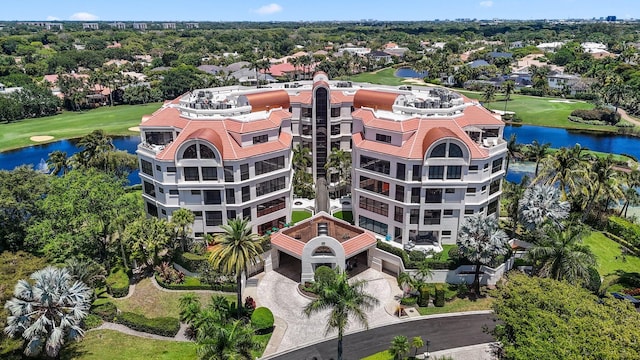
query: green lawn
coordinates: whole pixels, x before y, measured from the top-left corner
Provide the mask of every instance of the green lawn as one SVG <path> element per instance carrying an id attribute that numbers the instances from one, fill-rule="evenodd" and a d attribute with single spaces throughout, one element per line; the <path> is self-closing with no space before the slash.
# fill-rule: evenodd
<path id="1" fill-rule="evenodd" d="M 351 211 L 339 211 L 333 214 L 334 217 L 344 220 L 352 224 L 354 224 L 353 216 L 353 212 Z"/>
<path id="2" fill-rule="evenodd" d="M 362 360 L 394 360 L 391 354 L 390 354 L 388 350 L 383 351 L 366 357 L 361 359 Z M 391 346 L 391 344 L 388 345 Z"/>
<path id="3" fill-rule="evenodd" d="M 418 312 L 422 315 L 427 315 L 447 313 L 470 311 L 485 310 L 491 309 L 493 298 L 490 297 L 480 298 L 481 299 L 474 300 L 455 298 L 454 300 L 446 302 L 444 307 L 419 307 Z"/>
<path id="4" fill-rule="evenodd" d="M 598 270 L 600 274 L 606 281 L 610 281 L 618 276 L 616 272 L 640 272 L 640 258 L 628 255 L 623 259 L 619 244 L 608 238 L 600 232 L 595 231 L 583 239 L 584 244 L 590 247 L 596 256 L 598 264 Z"/>
<path id="5" fill-rule="evenodd" d="M 294 210 L 296 211 L 292 211 L 291 221 L 294 225 L 295 224 L 306 219 L 311 217 L 312 213 L 308 211 L 300 210 Z"/>
<path id="6" fill-rule="evenodd" d="M 42 135 L 55 137 L 52 141 L 81 137 L 97 129 L 103 129 L 108 135 L 130 135 L 135 134 L 127 128 L 139 125 L 143 115 L 152 113 L 160 107 L 159 102 L 145 105 L 123 105 L 112 107 L 106 107 L 80 112 L 66 112 L 53 116 L 34 119 L 27 119 L 7 124 L 0 124 L 0 151 L 18 148 L 35 144 L 29 137 Z"/>
<path id="7" fill-rule="evenodd" d="M 444 262 L 449 260 L 449 251 L 453 248 L 458 246 L 454 244 L 445 244 L 447 245 L 442 245 L 443 250 L 441 253 L 439 261 L 440 261 Z"/>
<path id="8" fill-rule="evenodd" d="M 396 77 L 395 73 L 397 69 L 392 68 L 388 68 L 374 72 L 362 73 L 349 77 L 349 81 L 360 82 L 365 82 L 375 84 L 387 85 L 394 86 L 402 85 L 407 83 L 404 78 Z"/>
<path id="9" fill-rule="evenodd" d="M 528 124 L 540 126 L 573 129 L 595 130 L 599 131 L 616 132 L 617 128 L 614 126 L 603 126 L 575 123 L 568 120 L 568 117 L 573 110 L 578 109 L 591 109 L 595 106 L 586 102 L 578 100 L 567 100 L 571 103 L 559 102 L 565 99 L 555 98 L 539 97 L 520 95 L 512 95 L 510 100 L 507 105 L 507 111 L 513 111 L 521 119 L 523 124 Z M 490 109 L 503 111 L 505 106 L 499 94 L 494 101 L 483 105 Z M 480 99 L 483 93 L 466 91 L 456 89 L 453 90 L 473 99 Z"/>

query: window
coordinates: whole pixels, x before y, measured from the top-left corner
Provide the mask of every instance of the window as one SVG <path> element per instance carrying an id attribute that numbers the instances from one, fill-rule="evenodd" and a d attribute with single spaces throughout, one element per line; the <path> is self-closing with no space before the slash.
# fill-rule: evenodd
<path id="1" fill-rule="evenodd" d="M 467 194 L 475 194 L 476 192 L 476 188 L 475 188 L 469 187 L 471 188 L 467 188 L 466 191 Z"/>
<path id="2" fill-rule="evenodd" d="M 251 196 L 250 195 L 250 186 L 245 186 L 241 188 L 242 194 L 242 201 L 245 202 L 249 201 Z"/>
<path id="3" fill-rule="evenodd" d="M 199 176 L 199 172 L 197 167 L 185 167 L 184 170 L 184 175 L 185 181 L 198 181 L 200 180 Z"/>
<path id="4" fill-rule="evenodd" d="M 470 165 L 469 167 L 469 171 L 478 171 L 478 165 Z"/>
<path id="5" fill-rule="evenodd" d="M 490 183 L 489 195 L 493 194 L 499 191 L 500 189 L 500 179 L 496 179 Z"/>
<path id="6" fill-rule="evenodd" d="M 446 143 L 443 143 L 438 145 L 432 150 L 430 158 L 431 157 L 445 157 L 446 155 Z"/>
<path id="7" fill-rule="evenodd" d="M 451 233 L 453 233 L 449 230 L 443 230 L 442 232 L 442 236 L 451 236 Z"/>
<path id="8" fill-rule="evenodd" d="M 420 203 L 421 188 L 411 188 L 411 203 Z"/>
<path id="9" fill-rule="evenodd" d="M 302 126 L 301 124 L 301 134 L 305 136 L 309 136 L 312 135 L 312 127 L 311 125 L 307 125 L 303 124 Z"/>
<path id="10" fill-rule="evenodd" d="M 167 173 L 173 173 L 177 172 L 177 171 L 176 167 L 167 167 Z"/>
<path id="11" fill-rule="evenodd" d="M 429 179 L 444 179 L 444 166 L 429 166 L 428 171 L 429 169 Z"/>
<path id="12" fill-rule="evenodd" d="M 164 189 L 161 187 L 158 188 L 159 193 L 165 194 L 164 193 Z"/>
<path id="13" fill-rule="evenodd" d="M 411 209 L 410 212 L 410 224 L 418 224 L 419 220 L 419 209 Z"/>
<path id="14" fill-rule="evenodd" d="M 425 210 L 424 213 L 424 219 L 423 221 L 424 225 L 438 225 L 440 224 L 441 216 L 441 211 L 439 210 Z"/>
<path id="15" fill-rule="evenodd" d="M 202 177 L 205 181 L 209 180 L 213 181 L 217 180 L 217 168 L 215 167 L 202 167 Z"/>
<path id="16" fill-rule="evenodd" d="M 483 169 L 485 170 L 488 169 L 489 165 L 490 164 L 486 163 L 483 165 Z"/>
<path id="17" fill-rule="evenodd" d="M 340 112 L 341 108 L 339 107 L 332 107 L 331 110 L 331 117 L 338 117 L 340 116 Z"/>
<path id="18" fill-rule="evenodd" d="M 406 176 L 406 167 L 404 163 L 397 163 L 396 166 L 396 179 L 401 180 L 405 180 Z"/>
<path id="19" fill-rule="evenodd" d="M 455 189 L 451 188 L 447 188 L 445 191 L 445 193 L 447 193 L 451 194 L 455 193 Z"/>
<path id="20" fill-rule="evenodd" d="M 236 217 L 236 210 L 227 210 L 227 219 L 235 219 Z"/>
<path id="21" fill-rule="evenodd" d="M 223 224 L 222 213 L 221 211 L 206 211 L 205 214 L 205 218 L 206 226 L 219 226 Z"/>
<path id="22" fill-rule="evenodd" d="M 161 214 L 163 215 L 167 215 L 167 213 L 165 209 L 161 209 Z"/>
<path id="23" fill-rule="evenodd" d="M 388 216 L 388 204 L 372 199 L 365 197 L 359 197 L 359 207 L 364 210 L 385 216 Z"/>
<path id="24" fill-rule="evenodd" d="M 191 190 L 191 195 L 201 196 L 199 195 L 201 195 L 201 191 L 199 190 Z"/>
<path id="25" fill-rule="evenodd" d="M 268 136 L 267 134 L 263 134 L 263 135 L 254 136 L 253 138 L 253 142 L 254 146 L 256 144 L 264 143 L 268 142 Z"/>
<path id="26" fill-rule="evenodd" d="M 144 190 L 145 194 L 150 195 L 148 196 L 155 197 L 156 195 L 155 191 L 155 187 L 153 184 L 146 181 L 143 182 L 144 186 Z"/>
<path id="27" fill-rule="evenodd" d="M 360 188 L 366 190 L 383 195 L 388 196 L 389 194 L 390 187 L 389 183 L 380 180 L 369 178 L 364 176 L 360 176 Z"/>
<path id="28" fill-rule="evenodd" d="M 481 190 L 482 192 L 486 191 L 486 185 L 482 186 Z"/>
<path id="29" fill-rule="evenodd" d="M 442 201 L 442 189 L 426 189 L 425 203 L 441 203 Z"/>
<path id="30" fill-rule="evenodd" d="M 474 214 L 474 210 L 472 209 L 466 208 L 464 212 L 465 215 L 472 215 Z"/>
<path id="31" fill-rule="evenodd" d="M 450 143 L 449 146 L 449 157 L 459 158 L 463 157 L 463 153 L 461 147 L 456 144 Z"/>
<path id="32" fill-rule="evenodd" d="M 245 208 L 242 210 L 243 218 L 250 220 L 248 221 L 251 221 L 251 208 Z"/>
<path id="33" fill-rule="evenodd" d="M 390 135 L 378 134 L 380 133 L 376 134 L 376 141 L 378 141 L 386 143 L 391 143 L 391 137 Z"/>
<path id="34" fill-rule="evenodd" d="M 405 196 L 405 190 L 404 186 L 398 185 L 396 185 L 395 188 L 395 200 L 397 201 L 404 202 Z"/>
<path id="35" fill-rule="evenodd" d="M 422 179 L 422 166 L 420 165 L 413 165 L 412 172 L 412 180 L 415 181 L 421 181 Z"/>
<path id="36" fill-rule="evenodd" d="M 331 125 L 331 135 L 339 135 L 341 132 L 340 125 L 338 124 L 333 124 L 335 125 Z"/>
<path id="37" fill-rule="evenodd" d="M 234 182 L 234 173 L 233 166 L 224 166 L 224 176 L 225 182 Z"/>
<path id="38" fill-rule="evenodd" d="M 402 242 L 402 229 L 398 227 L 395 227 L 394 232 L 394 241 L 401 244 Z"/>
<path id="39" fill-rule="evenodd" d="M 199 146 L 200 154 L 200 158 L 203 159 L 215 159 L 215 155 L 212 149 L 205 145 L 200 144 Z"/>
<path id="40" fill-rule="evenodd" d="M 194 211 L 193 214 L 194 212 L 194 216 L 197 220 L 198 219 L 202 218 L 202 211 Z"/>
<path id="41" fill-rule="evenodd" d="M 282 169 L 285 167 L 285 163 L 284 156 L 281 156 L 269 159 L 255 162 L 255 174 L 256 176 Z"/>
<path id="42" fill-rule="evenodd" d="M 487 214 L 490 215 L 496 213 L 498 209 L 498 200 L 493 200 L 495 201 L 490 202 L 487 207 Z"/>
<path id="43" fill-rule="evenodd" d="M 312 117 L 312 109 L 310 108 L 302 108 L 301 116 L 304 117 Z"/>
<path id="44" fill-rule="evenodd" d="M 257 205 L 257 218 L 262 216 L 267 215 L 280 210 L 285 209 L 286 205 L 285 196 L 280 198 L 276 199 Z"/>
<path id="45" fill-rule="evenodd" d="M 161 166 L 160 165 L 156 165 L 156 169 L 157 171 L 161 171 Z"/>
<path id="46" fill-rule="evenodd" d="M 286 186 L 285 181 L 285 177 L 280 177 L 275 179 L 274 179 L 263 182 L 256 185 L 256 196 L 261 196 L 277 191 L 284 189 Z"/>
<path id="47" fill-rule="evenodd" d="M 447 179 L 461 179 L 461 175 L 462 167 L 460 166 L 453 166 L 449 165 L 451 166 L 447 166 Z"/>
<path id="48" fill-rule="evenodd" d="M 158 217 L 158 209 L 156 205 L 151 203 L 147 203 L 147 213 L 151 216 Z"/>
<path id="49" fill-rule="evenodd" d="M 359 220 L 359 225 L 360 227 L 371 231 L 380 235 L 386 236 L 388 233 L 388 225 L 381 222 L 370 219 L 360 215 Z"/>
<path id="50" fill-rule="evenodd" d="M 492 173 L 498 172 L 498 171 L 502 170 L 503 158 L 499 158 L 501 159 L 494 160 L 492 164 Z"/>
<path id="51" fill-rule="evenodd" d="M 143 173 L 148 175 L 153 176 L 153 170 L 152 163 L 145 160 L 141 160 L 141 169 Z"/>
<path id="52" fill-rule="evenodd" d="M 176 189 L 170 189 L 169 191 L 169 195 L 179 195 L 179 191 Z"/>
<path id="53" fill-rule="evenodd" d="M 240 165 L 241 179 L 242 181 L 249 179 L 249 165 L 247 164 L 242 164 Z"/>
<path id="54" fill-rule="evenodd" d="M 388 161 L 361 155 L 360 158 L 360 167 L 364 169 L 384 174 L 389 175 L 390 173 L 390 162 Z"/>
<path id="55" fill-rule="evenodd" d="M 443 215 L 446 216 L 452 216 L 453 214 L 453 210 L 451 209 L 447 209 L 443 210 Z"/>
<path id="56" fill-rule="evenodd" d="M 235 204 L 235 190 L 233 189 L 225 189 L 225 193 L 226 201 L 227 204 Z"/>
<path id="57" fill-rule="evenodd" d="M 401 207 L 397 207 L 396 205 L 394 213 L 394 220 L 397 222 L 403 223 L 403 208 Z"/>
<path id="58" fill-rule="evenodd" d="M 183 158 L 186 159 L 196 159 L 197 157 L 197 151 L 196 146 L 195 144 L 186 148 L 184 152 L 183 153 Z"/>
<path id="59" fill-rule="evenodd" d="M 221 194 L 220 190 L 204 190 L 204 204 L 207 205 L 215 205 L 220 204 L 222 203 Z"/>
<path id="60" fill-rule="evenodd" d="M 341 144 L 340 140 L 335 140 L 337 141 L 331 141 L 331 142 L 330 148 L 333 150 L 339 150 L 341 147 L 340 143 Z"/>

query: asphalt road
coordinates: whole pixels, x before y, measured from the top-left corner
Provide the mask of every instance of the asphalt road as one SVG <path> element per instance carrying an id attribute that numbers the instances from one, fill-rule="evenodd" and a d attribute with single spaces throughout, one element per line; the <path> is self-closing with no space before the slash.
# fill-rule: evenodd
<path id="1" fill-rule="evenodd" d="M 375 353 L 388 349 L 394 336 L 403 335 L 410 339 L 415 336 L 421 336 L 424 341 L 430 340 L 429 352 L 492 342 L 494 341 L 494 337 L 486 332 L 495 328 L 494 314 L 476 314 L 458 316 L 416 320 L 390 325 L 356 333 L 345 336 L 343 342 L 343 360 L 357 360 Z M 271 358 L 275 360 L 328 360 L 337 358 L 337 339 L 333 339 Z M 419 350 L 422 352 L 426 351 L 426 347 Z"/>

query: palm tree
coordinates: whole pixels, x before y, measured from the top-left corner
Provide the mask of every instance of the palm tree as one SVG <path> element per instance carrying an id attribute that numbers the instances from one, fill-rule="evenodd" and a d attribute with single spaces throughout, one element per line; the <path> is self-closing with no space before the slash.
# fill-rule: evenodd
<path id="1" fill-rule="evenodd" d="M 637 190 L 638 187 L 640 187 L 640 170 L 635 169 L 623 176 L 626 187 L 623 191 L 624 199 L 624 203 L 619 213 L 619 216 L 627 216 L 627 211 L 630 205 L 634 206 L 640 202 L 640 195 Z"/>
<path id="2" fill-rule="evenodd" d="M 488 85 L 484 87 L 482 97 L 483 102 L 488 103 L 494 100 L 496 88 L 492 85 Z"/>
<path id="3" fill-rule="evenodd" d="M 65 262 L 65 267 L 72 279 L 76 281 L 79 281 L 93 288 L 97 288 L 105 284 L 107 272 L 103 266 L 91 259 L 85 259 L 71 258 Z"/>
<path id="4" fill-rule="evenodd" d="M 597 198 L 602 195 L 603 189 L 612 190 L 617 186 L 618 173 L 613 167 L 613 159 L 610 154 L 607 158 L 598 158 L 592 163 L 592 167 L 589 171 L 589 185 L 587 203 L 585 210 L 583 213 L 582 219 L 583 223 L 591 212 Z"/>
<path id="5" fill-rule="evenodd" d="M 417 337 L 413 337 L 410 344 L 413 349 L 414 347 L 414 359 L 417 355 L 418 350 L 424 346 L 424 342 L 422 338 L 419 336 L 415 336 Z"/>
<path id="6" fill-rule="evenodd" d="M 402 360 L 406 354 L 408 354 L 410 350 L 410 345 L 407 337 L 400 335 L 394 337 L 392 341 L 391 346 L 388 351 L 394 360 Z"/>
<path id="7" fill-rule="evenodd" d="M 177 236 L 181 239 L 181 247 L 183 252 L 186 251 L 186 236 L 188 232 L 190 232 L 189 226 L 193 224 L 195 217 L 194 213 L 188 209 L 180 208 L 172 213 L 171 220 L 171 224 L 173 224 L 175 228 L 175 232 Z"/>
<path id="8" fill-rule="evenodd" d="M 188 293 L 183 295 L 179 298 L 180 320 L 185 322 L 188 324 L 193 324 L 197 317 L 200 312 L 201 307 L 200 298 L 194 293 Z"/>
<path id="9" fill-rule="evenodd" d="M 253 337 L 254 333 L 251 327 L 243 324 L 240 320 L 237 320 L 226 326 L 221 326 L 211 327 L 211 331 L 199 331 L 197 339 L 198 345 L 197 352 L 200 358 L 204 360 L 252 360 L 253 358 L 251 351 L 259 346 Z"/>
<path id="10" fill-rule="evenodd" d="M 561 221 L 569 217 L 570 205 L 567 201 L 561 201 L 559 190 L 553 186 L 541 184 L 536 184 L 527 189 L 518 203 L 518 207 L 519 217 L 523 224 L 528 230 L 532 231 L 536 229 L 540 230 L 541 226 L 548 222 L 552 223 L 559 227 L 561 226 Z"/>
<path id="11" fill-rule="evenodd" d="M 252 232 L 248 219 L 229 219 L 227 225 L 220 226 L 223 232 L 215 239 L 214 248 L 209 257 L 209 260 L 215 268 L 221 269 L 226 275 L 236 275 L 237 293 L 237 301 L 236 305 L 238 318 L 242 313 L 242 288 L 241 284 L 242 278 L 242 273 L 247 271 L 248 266 L 257 264 L 259 260 L 259 256 L 262 252 L 261 238 Z"/>
<path id="12" fill-rule="evenodd" d="M 306 170 L 312 164 L 311 151 L 306 147 L 302 147 L 304 146 L 300 143 L 294 148 L 292 157 L 294 169 L 297 170 Z"/>
<path id="13" fill-rule="evenodd" d="M 80 139 L 77 145 L 81 150 L 76 156 L 78 157 L 78 161 L 80 165 L 87 166 L 94 165 L 104 159 L 104 153 L 111 151 L 115 149 L 111 138 L 105 135 L 103 130 L 94 130 L 94 131 Z"/>
<path id="14" fill-rule="evenodd" d="M 61 171 L 63 175 L 67 173 L 70 168 L 69 158 L 67 157 L 67 153 L 59 150 L 55 150 L 49 154 L 47 160 L 46 160 L 48 167 L 53 175 L 58 175 Z"/>
<path id="15" fill-rule="evenodd" d="M 510 99 L 511 94 L 515 88 L 515 82 L 512 80 L 506 80 L 502 85 L 502 89 L 504 92 L 504 99 L 505 103 L 504 112 L 506 113 L 508 102 Z"/>
<path id="16" fill-rule="evenodd" d="M 548 233 L 548 238 L 540 244 L 529 249 L 527 256 L 536 264 L 537 272 L 539 276 L 552 278 L 556 280 L 566 280 L 572 283 L 587 283 L 589 279 L 589 268 L 596 265 L 596 260 L 595 255 L 591 252 L 589 247 L 581 244 L 581 239 L 585 234 L 582 227 L 570 226 L 565 230 L 551 229 Z"/>
<path id="17" fill-rule="evenodd" d="M 548 150 L 551 144 L 550 143 L 540 144 L 537 140 L 533 140 L 531 144 L 527 145 L 526 149 L 529 157 L 534 157 L 536 164 L 535 170 L 534 177 L 538 176 L 539 169 L 539 165 L 542 159 L 544 159 L 548 152 Z"/>
<path id="18" fill-rule="evenodd" d="M 460 254 L 476 265 L 475 269 L 474 282 L 476 296 L 480 294 L 480 267 L 483 265 L 488 265 L 494 261 L 497 256 L 507 254 L 508 250 L 508 238 L 505 232 L 498 227 L 498 220 L 494 217 L 487 217 L 482 213 L 477 213 L 472 216 L 467 217 L 461 226 L 458 235 L 457 244 L 460 250 Z"/>
<path id="19" fill-rule="evenodd" d="M 507 147 L 508 153 L 505 169 L 505 173 L 508 173 L 508 171 L 511 159 L 514 158 L 520 147 L 521 146 L 517 144 L 517 135 L 514 133 L 512 133 L 507 143 Z"/>
<path id="20" fill-rule="evenodd" d="M 339 182 L 338 186 L 348 186 L 350 178 L 351 158 L 351 154 L 341 149 L 334 148 L 329 155 L 327 163 L 325 165 L 325 169 L 330 170 L 338 174 Z"/>
<path id="21" fill-rule="evenodd" d="M 343 271 L 338 270 L 336 275 L 331 281 L 326 283 L 319 291 L 318 298 L 309 303 L 304 309 L 304 313 L 309 317 L 311 314 L 321 312 L 325 310 L 331 310 L 327 317 L 327 323 L 325 335 L 332 329 L 338 329 L 338 353 L 337 360 L 342 360 L 344 330 L 348 327 L 349 317 L 352 316 L 361 324 L 368 328 L 368 324 L 366 311 L 374 308 L 379 303 L 378 299 L 364 291 L 365 281 L 361 280 L 350 283 L 349 284 L 347 274 Z"/>
<path id="22" fill-rule="evenodd" d="M 579 180 L 586 176 L 584 156 L 582 152 L 583 148 L 577 143 L 573 148 L 569 149 L 564 147 L 560 148 L 553 156 L 548 156 L 541 162 L 542 168 L 540 173 L 536 181 L 545 179 L 545 184 L 552 185 L 557 183 L 562 194 L 562 199 L 567 200 L 567 191 L 573 193 L 579 185 Z"/>
<path id="23" fill-rule="evenodd" d="M 519 220 L 519 202 L 522 198 L 529 184 L 529 178 L 525 175 L 519 184 L 513 183 L 508 181 L 504 181 L 503 194 L 504 204 L 506 212 L 510 220 L 511 229 L 510 234 L 513 238 L 516 236 Z"/>
<path id="24" fill-rule="evenodd" d="M 4 332 L 12 338 L 22 337 L 26 343 L 23 353 L 28 356 L 37 356 L 44 351 L 50 357 L 56 358 L 67 340 L 79 340 L 85 335 L 81 325 L 82 321 L 88 314 L 91 305 L 93 292 L 87 285 L 79 281 L 73 281 L 67 270 L 50 266 L 34 273 L 30 276 L 32 283 L 22 279 L 16 284 L 13 298 L 6 302 L 4 307 L 8 310 L 9 314 Z"/>

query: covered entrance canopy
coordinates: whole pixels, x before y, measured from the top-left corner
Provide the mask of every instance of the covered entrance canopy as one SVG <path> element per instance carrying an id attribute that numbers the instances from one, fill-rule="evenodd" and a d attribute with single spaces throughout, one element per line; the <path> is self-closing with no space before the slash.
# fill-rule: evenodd
<path id="1" fill-rule="evenodd" d="M 278 268 L 280 253 L 284 253 L 301 260 L 301 282 L 313 281 L 315 267 L 325 265 L 344 270 L 352 267 L 357 255 L 367 251 L 367 262 L 365 266 L 369 266 L 371 257 L 368 253 L 369 249 L 375 248 L 376 244 L 375 236 L 371 232 L 364 230 L 331 216 L 325 212 L 321 212 L 310 218 L 290 228 L 271 235 L 273 268 Z"/>

